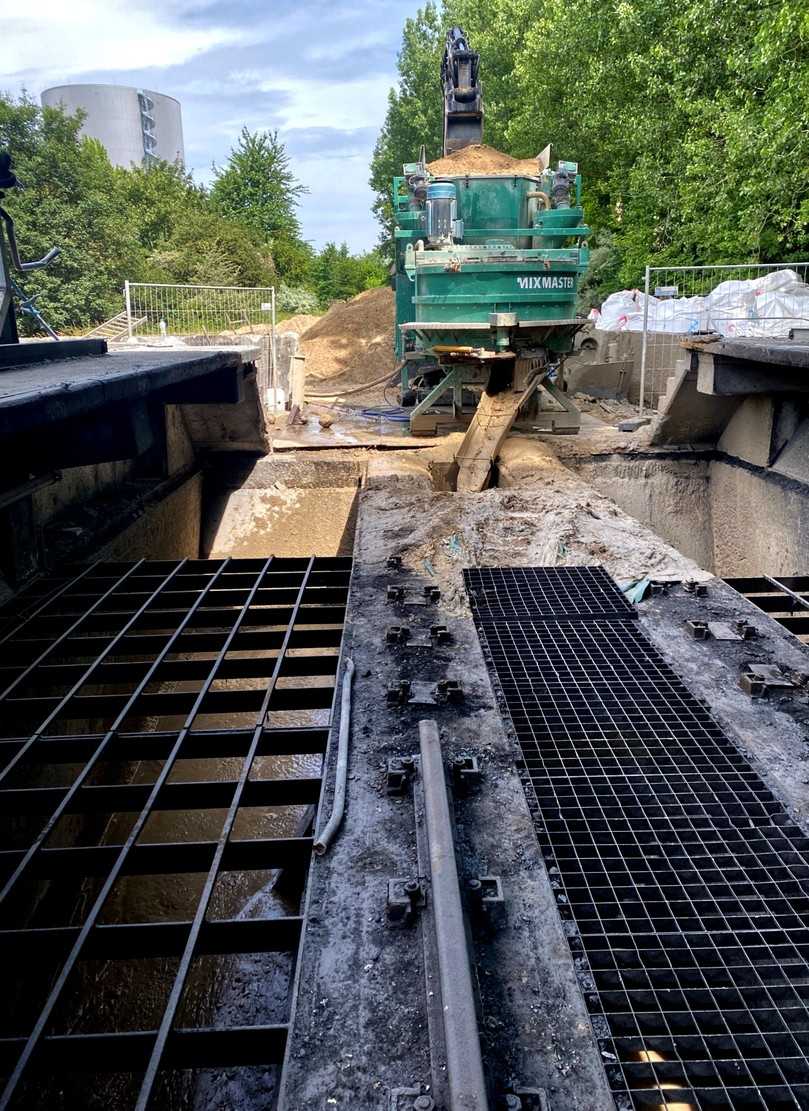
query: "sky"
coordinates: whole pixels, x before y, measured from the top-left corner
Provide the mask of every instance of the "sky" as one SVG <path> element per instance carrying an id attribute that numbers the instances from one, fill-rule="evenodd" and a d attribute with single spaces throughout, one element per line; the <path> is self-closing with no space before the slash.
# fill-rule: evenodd
<path id="1" fill-rule="evenodd" d="M 304 237 L 319 247 L 329 240 L 346 241 L 353 251 L 372 248 L 379 232 L 370 210 L 369 161 L 376 137 L 385 115 L 388 91 L 393 83 L 403 21 L 418 9 L 418 0 L 111 0 L 38 0 L 30 6 L 7 2 L 0 38 L 0 90 L 17 95 L 23 87 L 35 98 L 48 86 L 69 83 L 112 83 L 147 88 L 176 97 L 182 105 L 186 163 L 197 180 L 210 181 L 212 162 L 223 163 L 244 124 L 251 129 L 277 129 L 289 152 L 293 171 L 309 191 L 299 205 Z"/>

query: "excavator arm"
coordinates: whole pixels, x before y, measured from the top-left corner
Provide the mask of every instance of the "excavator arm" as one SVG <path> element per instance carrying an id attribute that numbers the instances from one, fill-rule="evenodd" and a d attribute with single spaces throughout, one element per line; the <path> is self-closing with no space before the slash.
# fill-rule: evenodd
<path id="1" fill-rule="evenodd" d="M 479 54 L 470 49 L 464 31 L 456 25 L 447 32 L 445 49 L 442 62 L 441 76 L 444 93 L 444 155 L 482 141 L 483 115 L 482 88 L 479 79 Z"/>

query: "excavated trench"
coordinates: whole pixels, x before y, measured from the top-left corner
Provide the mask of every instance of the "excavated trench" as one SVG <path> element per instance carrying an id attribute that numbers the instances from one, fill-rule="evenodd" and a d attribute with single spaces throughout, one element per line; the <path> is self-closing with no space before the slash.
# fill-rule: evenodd
<path id="1" fill-rule="evenodd" d="M 710 452 L 656 452 L 647 456 L 609 454 L 568 458 L 567 465 L 593 487 L 705 569 L 721 577 L 800 574 L 805 568 L 809 541 L 809 489 L 803 484 L 732 457 Z"/>
<path id="2" fill-rule="evenodd" d="M 334 450 L 233 459 L 204 473 L 200 527 L 180 532 L 201 537 L 201 556 L 213 566 L 227 556 L 244 568 L 271 552 L 282 559 L 351 557 L 362 488 L 385 503 L 386 537 L 362 536 L 362 543 L 402 543 L 406 564 L 429 576 L 448 566 L 602 563 L 613 577 L 694 578 L 707 571 L 722 576 L 802 572 L 809 547 L 809 500 L 797 483 L 771 483 L 751 469 L 702 453 L 634 454 L 566 452 L 563 466 L 552 449 L 536 441 L 509 440 L 503 449 L 495 488 L 475 496 L 448 493 L 452 442 L 419 451 Z M 284 1023 L 289 1017 L 292 951 L 210 953 L 193 964 L 177 1025 L 217 1027 Z M 156 1028 L 177 967 L 176 955 L 138 954 L 127 960 L 85 960 L 62 997 L 57 1018 L 67 1032 Z M 277 1078 L 272 1068 L 178 1069 L 163 1072 L 155 1093 L 160 1106 L 185 1108 L 264 1106 Z M 128 875 L 117 884 L 103 912 L 103 923 L 189 921 L 199 900 L 202 872 Z M 300 873 L 284 883 L 284 871 L 232 870 L 221 876 L 212 902 L 215 918 L 232 921 L 296 916 L 300 912 Z M 78 1073 L 38 1082 L 21 1106 L 42 1106 L 43 1084 L 53 1108 L 131 1106 L 137 1091 L 137 1073 L 123 1069 L 101 1075 Z M 33 880 L 23 891 L 27 926 L 48 929 L 79 926 L 101 883 L 97 878 L 85 879 L 78 900 L 65 901 L 66 879 Z M 212 841 L 219 836 L 228 806 L 160 810 L 150 817 L 144 839 L 154 844 Z M 247 806 L 239 813 L 239 838 L 296 838 L 311 830 L 313 803 Z M 48 843 L 50 848 L 121 844 L 132 828 L 132 813 L 67 814 Z M 22 963 L 3 1035 L 15 1036 L 33 1023 L 50 970 L 34 973 Z M 254 773 L 258 779 L 317 778 L 322 772 L 322 751 L 280 753 L 259 756 Z M 149 785 L 160 775 L 162 759 L 102 762 L 88 782 L 99 787 L 108 784 Z M 226 783 L 238 777 L 243 760 L 236 753 L 183 759 L 181 782 Z M 285 688 L 333 685 L 340 640 L 332 635 L 297 654 L 328 661 L 316 675 L 287 676 Z M 277 711 L 274 727 L 324 729 L 331 715 L 327 704 Z M 38 777 L 18 784 L 27 788 L 65 788 L 76 773 L 76 763 L 42 765 Z M 128 732 L 155 735 L 179 729 L 183 718 L 174 711 L 129 721 Z M 5 816 L 7 843 L 22 848 L 36 832 L 37 819 Z M 225 732 L 249 726 L 248 716 L 236 711 L 207 714 L 204 729 Z M 259 690 L 266 679 L 258 667 L 252 676 L 219 680 L 219 691 Z M 180 679 L 156 684 L 156 694 L 181 696 L 196 688 Z M 74 719 L 66 732 L 75 737 L 101 732 L 104 723 Z M 242 660 L 261 661 L 267 651 L 259 647 L 238 653 Z M 197 551 L 176 551 L 173 556 L 197 558 Z M 179 653 L 177 661 L 198 659 L 194 652 Z"/>

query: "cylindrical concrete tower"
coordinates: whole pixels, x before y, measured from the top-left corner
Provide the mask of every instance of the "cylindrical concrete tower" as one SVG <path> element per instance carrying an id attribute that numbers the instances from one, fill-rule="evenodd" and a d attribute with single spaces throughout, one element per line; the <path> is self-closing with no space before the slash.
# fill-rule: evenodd
<path id="1" fill-rule="evenodd" d="M 149 90 L 115 85 L 93 84 L 76 84 L 52 87 L 42 93 L 41 99 L 44 106 L 61 107 L 73 114 L 80 108 L 85 114 L 81 132 L 100 141 L 114 164 L 125 167 L 158 159 L 171 162 L 184 160 L 181 106 L 177 99 Z"/>

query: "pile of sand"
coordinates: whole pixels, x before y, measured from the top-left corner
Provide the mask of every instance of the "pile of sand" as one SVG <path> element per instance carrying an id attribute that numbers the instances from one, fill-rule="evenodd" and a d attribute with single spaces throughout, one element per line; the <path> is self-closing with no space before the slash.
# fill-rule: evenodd
<path id="1" fill-rule="evenodd" d="M 335 303 L 324 316 L 318 318 L 301 336 L 301 346 L 305 357 L 308 382 L 319 392 L 325 392 L 322 383 L 326 382 L 338 392 L 378 379 L 386 374 L 392 374 L 396 365 L 393 347 L 394 335 L 394 294 L 388 286 L 362 292 L 349 301 Z"/>
<path id="2" fill-rule="evenodd" d="M 540 173 L 538 159 L 517 159 L 484 144 L 474 144 L 429 163 L 427 167 L 433 176 L 447 176 L 467 174 L 479 175 L 514 174 L 524 176 L 538 177 Z"/>
<path id="3" fill-rule="evenodd" d="M 276 330 L 278 333 L 289 332 L 294 332 L 301 335 L 321 319 L 320 314 L 296 314 L 278 323 Z"/>

